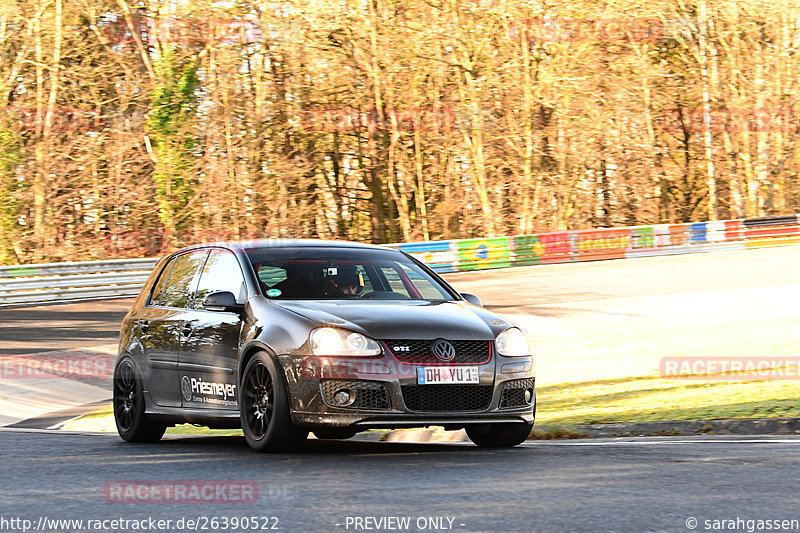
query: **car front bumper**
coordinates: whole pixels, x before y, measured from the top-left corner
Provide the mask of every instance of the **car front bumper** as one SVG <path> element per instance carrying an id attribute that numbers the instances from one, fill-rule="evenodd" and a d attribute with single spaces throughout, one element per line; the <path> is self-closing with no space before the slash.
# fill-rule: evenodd
<path id="1" fill-rule="evenodd" d="M 294 424 L 307 427 L 351 427 L 355 429 L 416 427 L 435 425 L 456 428 L 478 423 L 533 423 L 535 410 L 535 383 L 532 358 L 504 357 L 494 354 L 487 363 L 473 366 L 479 367 L 479 383 L 467 385 L 417 385 L 416 368 L 425 365 L 401 363 L 392 356 L 386 354 L 376 358 L 353 358 L 309 356 L 282 356 L 278 358 L 283 368 L 290 394 L 291 417 Z M 362 387 L 386 396 L 366 407 L 357 403 L 343 407 L 335 405 L 330 392 L 338 387 L 351 389 Z M 509 402 L 509 395 L 519 400 L 521 391 L 529 388 L 533 392 L 531 402 L 523 405 L 521 401 Z M 409 396 L 420 392 L 424 398 L 420 400 L 419 393 L 414 401 Z M 436 387 L 442 394 L 438 396 L 431 387 Z M 437 409 L 437 400 L 441 403 L 443 409 Z M 514 393 L 503 392 L 508 389 L 516 389 Z M 459 399 L 463 391 L 464 403 Z"/>

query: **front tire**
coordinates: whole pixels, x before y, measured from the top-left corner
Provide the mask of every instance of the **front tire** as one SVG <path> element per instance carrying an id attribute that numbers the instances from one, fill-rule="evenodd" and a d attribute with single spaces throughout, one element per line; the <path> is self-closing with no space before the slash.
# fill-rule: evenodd
<path id="1" fill-rule="evenodd" d="M 166 429 L 166 425 L 155 423 L 147 418 L 145 411 L 145 404 L 142 389 L 142 382 L 136 371 L 135 365 L 130 358 L 126 357 L 120 361 L 115 370 L 113 382 L 113 406 L 115 421 L 120 437 L 129 442 L 156 442 L 160 440 Z"/>
<path id="2" fill-rule="evenodd" d="M 466 432 L 471 441 L 479 447 L 511 447 L 516 446 L 524 442 L 530 435 L 534 424 L 522 423 L 502 423 L 500 424 L 479 424 L 466 427 Z"/>
<path id="3" fill-rule="evenodd" d="M 248 445 L 255 450 L 261 452 L 287 451 L 300 444 L 307 438 L 308 432 L 292 425 L 290 415 L 288 389 L 275 361 L 264 352 L 259 352 L 252 357 L 246 366 L 242 376 L 240 391 L 240 415 L 243 432 Z"/>

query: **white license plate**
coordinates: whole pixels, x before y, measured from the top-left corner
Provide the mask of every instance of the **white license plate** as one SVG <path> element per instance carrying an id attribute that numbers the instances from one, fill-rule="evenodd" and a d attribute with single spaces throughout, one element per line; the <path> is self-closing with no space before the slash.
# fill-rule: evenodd
<path id="1" fill-rule="evenodd" d="M 454 384 L 479 383 L 479 366 L 473 366 L 454 367 L 440 366 L 433 366 L 431 367 L 417 367 L 417 383 L 421 385 L 430 384 Z"/>

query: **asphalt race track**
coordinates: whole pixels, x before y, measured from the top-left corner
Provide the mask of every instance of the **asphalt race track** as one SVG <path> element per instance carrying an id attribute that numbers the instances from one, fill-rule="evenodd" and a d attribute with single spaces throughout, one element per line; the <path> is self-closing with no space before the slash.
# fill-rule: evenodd
<path id="1" fill-rule="evenodd" d="M 241 438 L 182 438 L 151 445 L 128 445 L 114 436 L 49 434 L 0 431 L 0 448 L 5 458 L 0 465 L 2 515 L 32 519 L 139 519 L 146 517 L 177 520 L 182 517 L 276 516 L 282 531 L 356 531 L 352 522 L 347 528 L 347 517 L 411 517 L 413 525 L 420 517 L 453 517 L 452 531 L 689 531 L 686 524 L 690 516 L 700 521 L 728 519 L 799 519 L 800 511 L 796 474 L 800 467 L 800 439 L 662 438 L 529 443 L 513 450 L 486 451 L 462 444 L 405 444 L 316 441 L 290 455 L 260 455 L 249 450 Z M 256 482 L 259 495 L 255 503 L 185 503 L 119 504 L 105 490 L 106 484 L 135 480 L 222 480 Z"/>
<path id="2" fill-rule="evenodd" d="M 80 434 L 23 428 L 48 427 L 60 417 L 73 416 L 82 405 L 109 398 L 107 379 L 23 379 L 0 374 L 0 424 L 15 426 L 0 429 L 0 531 L 22 531 L 25 519 L 31 531 L 94 531 L 85 524 L 52 524 L 51 519 L 173 520 L 167 531 L 262 531 L 276 525 L 282 531 L 534 531 L 538 532 L 661 531 L 758 531 L 755 521 L 786 520 L 800 520 L 797 474 L 800 470 L 800 437 L 664 437 L 530 442 L 511 450 L 481 450 L 467 443 L 423 444 L 313 440 L 293 454 L 258 455 L 236 437 L 170 437 L 154 445 L 130 445 L 111 434 Z M 560 360 L 584 366 L 598 378 L 611 377 L 603 356 L 624 350 L 634 355 L 625 371 L 648 373 L 662 353 L 748 353 L 798 355 L 800 312 L 800 246 L 779 249 L 526 268 L 448 276 L 457 289 L 478 294 L 486 306 L 521 323 L 537 352 L 537 379 L 556 384 L 563 376 Z M 115 353 L 118 325 L 129 304 L 128 300 L 0 310 L 0 363 L 15 358 Z M 109 493 L 114 486 L 140 487 L 208 482 L 242 484 L 257 491 L 247 502 L 229 503 L 223 493 L 201 503 L 151 496 L 142 503 L 122 503 Z M 247 528 L 221 527 L 236 517 L 268 518 Z M 152 527 L 107 526 L 99 530 L 153 531 Z M 390 517 L 408 518 L 409 527 L 394 521 Z"/>

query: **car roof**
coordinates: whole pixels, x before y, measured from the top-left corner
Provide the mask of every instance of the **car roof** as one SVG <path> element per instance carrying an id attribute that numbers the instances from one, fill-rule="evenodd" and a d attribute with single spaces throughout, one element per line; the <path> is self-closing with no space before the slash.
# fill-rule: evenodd
<path id="1" fill-rule="evenodd" d="M 371 249 L 387 251 L 391 251 L 396 249 L 383 246 L 349 241 L 314 239 L 256 239 L 258 240 L 236 241 L 223 241 L 199 244 L 186 247 L 179 250 L 176 253 L 188 250 L 211 247 L 239 248 L 246 252 L 248 249 L 265 248 L 316 248 Z"/>

